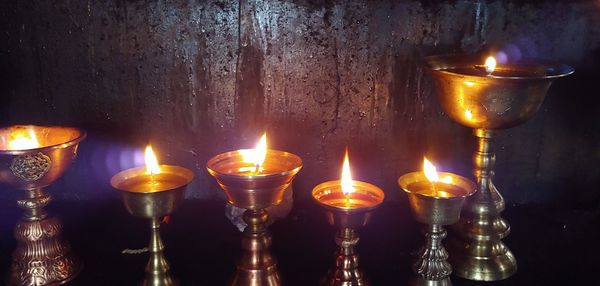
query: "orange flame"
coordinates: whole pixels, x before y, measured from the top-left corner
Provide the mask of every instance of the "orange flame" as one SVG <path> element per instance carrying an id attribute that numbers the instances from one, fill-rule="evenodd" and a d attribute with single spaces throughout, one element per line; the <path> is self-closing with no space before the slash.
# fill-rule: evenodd
<path id="1" fill-rule="evenodd" d="M 452 183 L 452 177 L 450 176 L 446 176 L 440 179 L 435 166 L 425 157 L 424 158 L 424 172 L 427 179 L 432 183 L 436 182 L 440 182 L 449 184 Z"/>
<path id="2" fill-rule="evenodd" d="M 243 162 L 248 163 L 252 163 L 256 167 L 256 171 L 262 171 L 262 165 L 265 160 L 267 152 L 267 142 L 266 133 L 264 133 L 254 149 L 250 149 L 240 150 L 239 151 L 242 157 Z"/>
<path id="3" fill-rule="evenodd" d="M 346 195 L 350 194 L 350 193 L 354 192 L 353 182 L 350 169 L 348 151 L 346 147 L 345 154 L 342 169 L 341 180 L 341 184 L 342 192 Z"/>
<path id="4" fill-rule="evenodd" d="M 497 64 L 496 59 L 493 57 L 491 56 L 487 58 L 484 65 L 487 73 L 491 73 L 494 72 L 495 69 Z"/>
<path id="5" fill-rule="evenodd" d="M 33 129 L 29 128 L 26 130 L 20 129 L 10 134 L 9 137 L 8 147 L 12 150 L 19 150 L 34 149 L 40 147 L 37 137 Z"/>
<path id="6" fill-rule="evenodd" d="M 467 119 L 467 120 L 471 120 L 473 119 L 473 115 L 471 110 L 467 109 L 464 112 L 464 114 Z"/>
<path id="7" fill-rule="evenodd" d="M 151 146 L 149 145 L 148 145 L 145 150 L 145 158 L 146 170 L 146 174 L 150 175 L 159 174 L 161 173 L 160 166 L 159 166 L 157 158 Z"/>

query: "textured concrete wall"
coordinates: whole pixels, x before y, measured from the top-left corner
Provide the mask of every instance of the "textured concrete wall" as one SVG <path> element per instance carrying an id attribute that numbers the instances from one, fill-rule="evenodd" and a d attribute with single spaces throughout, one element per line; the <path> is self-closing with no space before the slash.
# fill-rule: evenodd
<path id="1" fill-rule="evenodd" d="M 574 76 L 556 81 L 539 113 L 525 125 L 499 133 L 496 183 L 509 202 L 548 202 L 569 198 L 577 202 L 595 203 L 600 196 L 593 191 L 600 181 L 599 115 L 595 83 L 600 73 L 600 1 L 266 1 L 110 1 L 4 1 L 0 6 L 0 61 L 1 123 L 65 124 L 85 127 L 91 137 L 82 145 L 80 160 L 56 186 L 57 197 L 86 199 L 114 195 L 107 182 L 111 174 L 136 162 L 136 151 L 151 140 L 164 161 L 191 167 L 198 174 L 189 194 L 204 198 L 222 195 L 203 167 L 209 157 L 222 151 L 252 146 L 265 129 L 274 148 L 289 150 L 302 156 L 306 164 L 295 184 L 296 200 L 309 199 L 309 191 L 317 182 L 338 177 L 344 145 L 349 145 L 355 177 L 381 185 L 391 201 L 403 198 L 394 182 L 400 174 L 420 168 L 423 154 L 438 162 L 441 169 L 469 175 L 474 141 L 469 130 L 447 119 L 438 104 L 430 80 L 419 63 L 424 55 L 455 52 L 502 51 L 513 58 L 546 58 L 568 63 L 578 70 Z"/>

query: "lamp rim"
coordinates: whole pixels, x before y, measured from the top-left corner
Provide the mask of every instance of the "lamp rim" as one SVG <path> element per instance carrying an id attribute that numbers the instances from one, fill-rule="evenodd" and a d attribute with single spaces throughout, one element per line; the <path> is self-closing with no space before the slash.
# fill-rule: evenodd
<path id="1" fill-rule="evenodd" d="M 61 129 L 75 131 L 79 135 L 72 139 L 60 143 L 43 146 L 37 148 L 27 149 L 0 149 L 0 155 L 19 155 L 51 150 L 58 149 L 62 149 L 70 147 L 79 143 L 86 138 L 87 132 L 80 128 L 64 126 L 57 126 L 35 125 L 23 125 L 19 124 L 17 125 L 13 125 L 0 128 L 0 132 L 1 131 L 13 128 L 27 128 L 25 129 L 33 128 L 34 130 L 45 129 L 55 129 L 59 130 Z"/>
<path id="2" fill-rule="evenodd" d="M 543 68 L 546 73 L 545 75 L 535 76 L 516 76 L 482 75 L 464 74 L 456 72 L 445 70 L 444 69 L 461 67 L 455 63 L 481 63 L 484 56 L 483 54 L 441 54 L 424 57 L 425 65 L 430 72 L 450 75 L 485 79 L 504 80 L 546 80 L 560 78 L 573 74 L 575 70 L 571 66 L 554 61 L 541 59 L 530 59 L 516 62 L 509 64 L 512 66 L 530 66 L 534 65 Z M 442 65 L 439 63 L 446 63 L 446 65 Z M 471 66 L 465 64 L 465 67 Z"/>

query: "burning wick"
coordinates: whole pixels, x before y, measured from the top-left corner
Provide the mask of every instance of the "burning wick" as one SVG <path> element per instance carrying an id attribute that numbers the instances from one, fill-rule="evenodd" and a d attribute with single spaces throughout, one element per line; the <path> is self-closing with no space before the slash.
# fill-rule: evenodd
<path id="1" fill-rule="evenodd" d="M 350 206 L 350 201 L 349 194 L 353 193 L 355 191 L 353 186 L 353 182 L 350 169 L 349 160 L 348 150 L 346 147 L 345 154 L 342 168 L 341 181 L 341 186 L 343 194 L 344 194 L 345 200 L 346 205 Z"/>
<path id="2" fill-rule="evenodd" d="M 9 149 L 14 150 L 22 150 L 39 148 L 40 146 L 39 142 L 35 133 L 33 129 L 29 129 L 25 130 L 19 130 L 10 134 L 9 137 L 10 138 L 8 143 Z"/>
<path id="3" fill-rule="evenodd" d="M 161 172 L 157 159 L 157 158 L 151 146 L 152 145 L 148 145 L 145 150 L 145 158 L 146 170 L 146 174 L 152 175 L 156 174 L 160 174 Z"/>
<path id="4" fill-rule="evenodd" d="M 346 195 L 350 194 L 350 193 L 354 192 L 354 188 L 352 184 L 352 179 L 349 161 L 348 151 L 346 147 L 345 154 L 342 168 L 341 181 L 342 192 Z"/>
<path id="5" fill-rule="evenodd" d="M 160 167 L 158 163 L 157 158 L 151 146 L 152 145 L 147 145 L 146 149 L 145 150 L 145 158 L 146 170 L 145 174 L 150 175 L 150 179 L 152 183 L 152 184 L 156 185 L 157 184 L 154 180 L 154 175 L 156 174 L 160 174 L 161 172 Z"/>
<path id="6" fill-rule="evenodd" d="M 489 75 L 493 73 L 496 67 L 497 63 L 494 57 L 491 56 L 487 58 L 484 64 L 485 65 L 475 65 L 475 67 L 476 69 L 485 70 L 485 72 Z"/>
<path id="7" fill-rule="evenodd" d="M 497 62 L 496 61 L 494 57 L 488 57 L 485 62 L 485 69 L 488 74 L 491 74 L 495 70 Z"/>
<path id="8" fill-rule="evenodd" d="M 254 166 L 252 174 L 258 174 L 263 170 L 262 166 L 265 160 L 267 151 L 266 133 L 264 133 L 254 149 L 240 150 L 239 151 L 242 156 L 243 162 L 248 163 L 252 163 Z"/>
<path id="9" fill-rule="evenodd" d="M 267 147 L 266 146 L 266 134 L 265 132 L 259 141 L 255 149 L 257 154 L 256 155 L 257 157 L 255 162 L 255 173 L 259 173 L 261 169 L 261 166 L 265 160 Z"/>
<path id="10" fill-rule="evenodd" d="M 452 177 L 450 176 L 446 176 L 442 178 L 440 178 L 438 174 L 435 166 L 425 157 L 424 158 L 424 172 L 426 177 L 431 184 L 434 192 L 438 193 L 436 189 L 436 182 L 446 183 L 447 184 L 451 184 L 452 182 Z M 446 192 L 441 191 L 439 192 L 441 196 L 447 196 Z"/>
<path id="11" fill-rule="evenodd" d="M 424 173 L 426 177 L 431 184 L 434 191 L 435 193 L 436 189 L 436 188 L 434 183 L 438 181 L 439 177 L 437 173 L 436 168 L 425 156 L 424 158 Z"/>

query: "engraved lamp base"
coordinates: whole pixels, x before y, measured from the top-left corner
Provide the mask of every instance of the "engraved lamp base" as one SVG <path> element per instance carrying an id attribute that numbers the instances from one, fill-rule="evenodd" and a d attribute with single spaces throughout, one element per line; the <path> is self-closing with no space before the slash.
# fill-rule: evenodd
<path id="1" fill-rule="evenodd" d="M 61 238 L 62 224 L 57 218 L 49 217 L 41 208 L 50 201 L 50 196 L 41 189 L 28 190 L 29 198 L 18 201 L 19 205 L 27 210 L 25 216 L 19 220 L 14 230 L 17 246 L 13 254 L 9 284 L 13 286 L 22 285 L 62 285 L 72 280 L 80 271 L 82 267 L 78 260 L 73 256 L 69 244 Z"/>
<path id="2" fill-rule="evenodd" d="M 447 262 L 448 254 L 441 242 L 446 237 L 447 233 L 441 225 L 435 224 L 430 224 L 425 232 L 425 236 L 427 240 L 426 244 L 421 248 L 413 265 L 413 270 L 416 275 L 411 281 L 411 286 L 451 286 L 452 284 L 449 277 L 452 272 L 452 266 Z"/>

